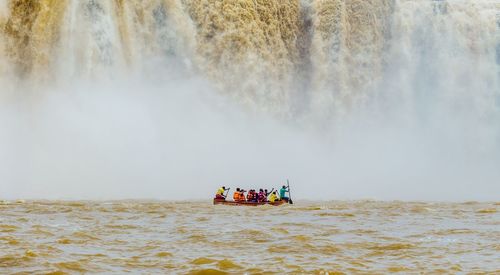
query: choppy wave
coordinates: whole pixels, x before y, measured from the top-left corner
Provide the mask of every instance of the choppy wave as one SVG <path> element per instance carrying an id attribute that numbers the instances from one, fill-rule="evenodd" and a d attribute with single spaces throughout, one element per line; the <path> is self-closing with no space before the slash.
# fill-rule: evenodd
<path id="1" fill-rule="evenodd" d="M 457 272 L 496 273 L 500 271 L 497 266 L 499 213 L 497 203 L 475 203 L 471 204 L 451 203 L 348 201 L 300 204 L 295 206 L 251 208 L 241 207 L 211 206 L 209 202 L 180 203 L 153 201 L 121 201 L 107 202 L 97 201 L 75 202 L 51 201 L 27 201 L 18 203 L 5 202 L 0 205 L 0 265 L 2 272 L 11 273 L 21 272 L 62 274 L 79 272 L 100 273 L 159 273 L 166 272 L 190 274 L 283 273 L 345 274 L 358 272 L 379 273 L 395 272 L 412 273 L 453 273 Z M 436 211 L 414 211 L 415 207 L 429 208 Z M 345 211 L 354 215 L 346 218 Z"/>

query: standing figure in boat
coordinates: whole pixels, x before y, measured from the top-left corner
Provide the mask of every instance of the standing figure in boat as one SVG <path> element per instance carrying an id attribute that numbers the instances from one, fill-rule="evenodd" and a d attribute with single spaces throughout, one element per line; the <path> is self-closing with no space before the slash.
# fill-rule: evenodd
<path id="1" fill-rule="evenodd" d="M 280 199 L 285 201 L 287 202 L 289 201 L 289 197 L 285 195 L 287 194 L 286 193 L 290 192 L 289 191 L 288 189 L 284 184 L 281 189 L 279 191 Z"/>

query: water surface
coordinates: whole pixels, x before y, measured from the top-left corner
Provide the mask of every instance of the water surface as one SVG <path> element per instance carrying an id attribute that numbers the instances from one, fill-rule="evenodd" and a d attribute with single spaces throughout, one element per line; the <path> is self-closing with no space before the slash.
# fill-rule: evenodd
<path id="1" fill-rule="evenodd" d="M 299 202 L 295 205 L 252 207 L 213 206 L 210 201 L 186 202 L 139 201 L 19 201 L 0 203 L 0 267 L 3 274 L 22 272 L 46 274 L 51 272 L 68 273 L 199 273 L 212 272 L 216 274 L 297 273 L 333 274 L 342 273 L 418 273 L 422 272 L 439 273 L 483 272 L 500 273 L 500 203 L 481 203 L 477 202 L 457 203 L 393 202 L 361 201 Z"/>

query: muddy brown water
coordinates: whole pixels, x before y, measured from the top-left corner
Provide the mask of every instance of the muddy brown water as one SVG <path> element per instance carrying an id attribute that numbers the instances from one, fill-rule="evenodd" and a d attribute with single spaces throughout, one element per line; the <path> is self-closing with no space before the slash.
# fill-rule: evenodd
<path id="1" fill-rule="evenodd" d="M 500 273 L 500 203 L 468 202 L 464 203 L 386 202 L 370 201 L 298 202 L 294 205 L 253 207 L 213 206 L 210 201 L 186 202 L 137 201 L 24 201 L 10 202 L 4 201 L 0 205 L 0 273 L 5 274 L 60 274 L 97 273 L 120 274 L 125 273 L 154 274 L 158 273 L 179 274 L 277 274 L 290 273 L 299 274 L 404 273 Z"/>

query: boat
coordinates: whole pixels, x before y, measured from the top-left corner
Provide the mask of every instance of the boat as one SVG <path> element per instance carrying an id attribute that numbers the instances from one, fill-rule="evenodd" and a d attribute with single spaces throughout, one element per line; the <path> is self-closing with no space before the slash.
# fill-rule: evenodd
<path id="1" fill-rule="evenodd" d="M 288 202 L 284 200 L 281 200 L 273 202 L 258 202 L 238 201 L 231 201 L 223 199 L 218 199 L 214 198 L 213 200 L 213 204 L 216 205 L 222 205 L 241 206 L 253 206 L 268 205 L 279 206 L 284 204 L 288 204 Z"/>
<path id="2" fill-rule="evenodd" d="M 288 179 L 287 180 L 288 192 L 289 194 L 288 198 L 283 200 L 278 200 L 274 202 L 260 202 L 238 201 L 231 201 L 227 200 L 224 198 L 217 198 L 217 197 L 213 199 L 213 204 L 216 205 L 221 205 L 242 206 L 253 206 L 268 205 L 279 206 L 285 204 L 293 204 L 293 202 L 290 195 L 290 185 Z M 226 197 L 229 192 L 230 188 L 229 188 L 225 191 L 227 191 L 226 195 L 223 197 Z M 271 194 L 274 190 L 274 187 L 271 191 Z"/>

